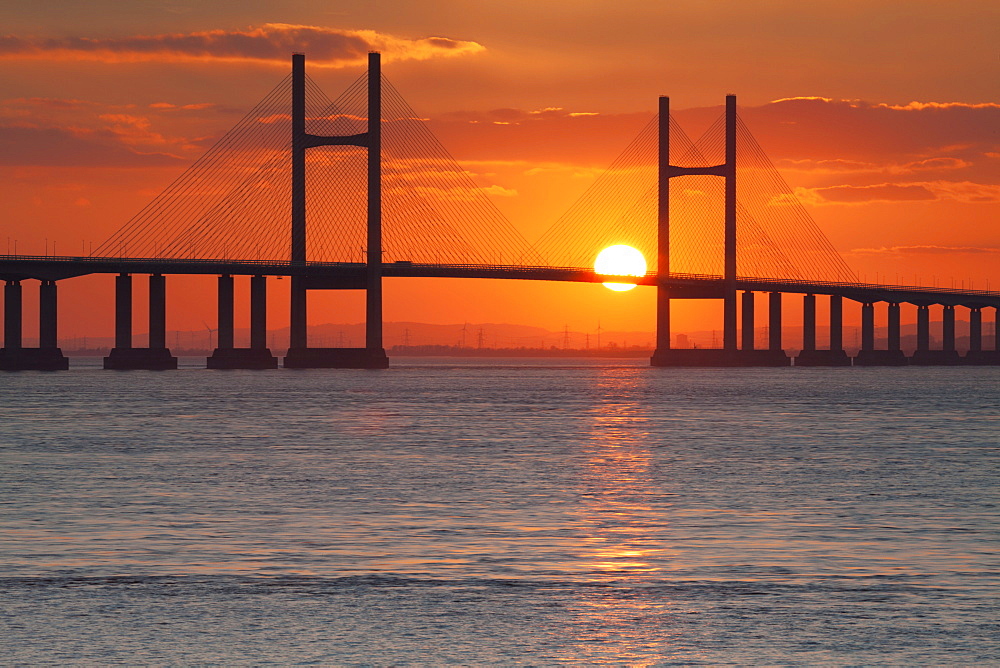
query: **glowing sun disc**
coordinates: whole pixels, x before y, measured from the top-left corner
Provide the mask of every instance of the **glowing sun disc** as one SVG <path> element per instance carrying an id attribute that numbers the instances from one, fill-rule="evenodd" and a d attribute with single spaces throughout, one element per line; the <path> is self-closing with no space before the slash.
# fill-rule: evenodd
<path id="1" fill-rule="evenodd" d="M 597 274 L 613 276 L 635 276 L 640 277 L 646 275 L 647 267 L 645 259 L 641 252 L 635 248 L 627 245 L 615 245 L 604 249 L 600 252 L 595 260 L 594 269 Z M 604 286 L 615 291 L 627 291 L 636 287 L 634 283 L 610 282 L 604 282 Z"/>

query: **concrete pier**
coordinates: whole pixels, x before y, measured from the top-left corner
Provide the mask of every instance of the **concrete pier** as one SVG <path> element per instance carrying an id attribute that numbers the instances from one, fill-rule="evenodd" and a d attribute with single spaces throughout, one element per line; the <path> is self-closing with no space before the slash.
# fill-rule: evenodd
<path id="1" fill-rule="evenodd" d="M 928 305 L 919 305 L 917 315 L 917 347 L 909 361 L 909 365 L 928 366 L 949 366 L 961 364 L 962 360 L 955 348 L 955 322 L 954 307 L 949 305 L 944 306 L 942 312 L 942 349 L 930 349 L 930 310 Z"/>
<path id="2" fill-rule="evenodd" d="M 989 365 L 1000 365 L 1000 336 L 994 335 L 993 350 L 983 350 L 984 343 L 982 317 L 982 307 L 971 307 L 970 312 L 969 336 L 970 346 L 968 351 L 962 359 L 963 364 L 980 366 Z M 994 329 L 996 328 L 997 320 L 1000 316 L 1000 309 L 995 309 Z"/>
<path id="3" fill-rule="evenodd" d="M 266 278 L 262 276 L 251 277 L 250 317 L 251 323 L 251 344 L 249 348 L 234 348 L 234 281 L 232 276 L 224 275 L 218 279 L 218 329 L 217 346 L 206 362 L 207 369 L 272 369 L 278 367 L 278 360 L 266 346 Z"/>
<path id="4" fill-rule="evenodd" d="M 970 309 L 969 320 L 969 352 L 978 352 L 982 351 L 982 310 L 978 307 L 974 307 Z"/>
<path id="5" fill-rule="evenodd" d="M 803 297 L 803 321 L 802 352 L 812 352 L 816 350 L 816 295 L 808 294 Z"/>
<path id="6" fill-rule="evenodd" d="M 904 366 L 908 364 L 907 358 L 900 349 L 900 337 L 899 304 L 890 304 L 888 310 L 887 349 L 875 349 L 874 303 L 868 302 L 862 304 L 862 324 L 861 347 L 853 361 L 853 366 Z"/>
<path id="7" fill-rule="evenodd" d="M 875 350 L 874 339 L 875 341 L 874 330 L 874 305 L 869 302 L 862 305 L 861 322 L 861 351 L 869 352 Z"/>
<path id="8" fill-rule="evenodd" d="M 5 285 L 4 292 L 4 350 L 10 351 L 22 349 L 22 326 L 23 308 L 22 303 L 23 299 L 21 282 L 17 280 L 8 280 Z"/>
<path id="9" fill-rule="evenodd" d="M 770 339 L 771 346 L 767 349 L 756 349 L 754 340 L 755 328 L 754 292 L 744 291 L 741 300 L 742 314 L 741 318 L 742 330 L 740 349 L 716 349 L 700 348 L 684 349 L 670 348 L 668 339 L 658 333 L 664 330 L 658 329 L 657 348 L 651 360 L 651 366 L 672 367 L 767 367 L 788 366 L 792 363 L 780 346 L 780 293 L 771 293 L 769 318 L 772 325 L 776 320 L 778 324 L 778 334 L 776 339 L 772 332 Z M 658 302 L 658 322 L 661 327 L 665 317 L 669 317 L 669 298 L 665 298 L 662 302 Z"/>
<path id="10" fill-rule="evenodd" d="M 782 347 L 782 294 L 779 292 L 769 293 L 769 350 L 773 352 L 780 352 L 784 355 Z"/>
<path id="11" fill-rule="evenodd" d="M 177 358 L 172 356 L 166 346 L 166 292 L 165 277 L 160 274 L 152 274 L 149 279 L 149 323 L 148 348 L 133 348 L 132 343 L 132 286 L 131 275 L 123 273 L 116 277 L 116 344 L 108 356 L 104 358 L 104 368 L 114 370 L 169 370 L 177 368 Z"/>
<path id="12" fill-rule="evenodd" d="M 830 297 L 829 349 L 816 349 L 816 300 L 815 295 L 806 295 L 803 304 L 803 348 L 793 362 L 795 366 L 851 366 L 851 360 L 843 349 L 842 342 L 842 332 L 843 310 L 842 297 L 835 295 Z"/>
<path id="13" fill-rule="evenodd" d="M 755 349 L 755 330 L 754 293 L 750 291 L 744 291 L 742 295 L 742 344 L 741 346 L 743 351 L 750 351 Z"/>
<path id="14" fill-rule="evenodd" d="M 57 342 L 57 303 L 56 282 L 49 280 L 42 280 L 39 289 L 39 346 L 35 348 L 27 348 L 23 346 L 23 297 L 21 281 L 7 280 L 4 290 L 4 347 L 0 349 L 0 370 L 41 370 L 45 371 L 66 370 L 69 366 L 68 358 L 64 356 Z"/>

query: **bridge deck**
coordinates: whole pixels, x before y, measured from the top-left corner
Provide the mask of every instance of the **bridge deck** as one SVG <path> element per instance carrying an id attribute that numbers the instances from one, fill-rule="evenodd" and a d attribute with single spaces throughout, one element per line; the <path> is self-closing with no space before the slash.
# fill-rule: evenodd
<path id="1" fill-rule="evenodd" d="M 25 256 L 0 255 L 0 280 L 59 280 L 93 274 L 146 273 L 152 274 L 301 276 L 309 278 L 314 288 L 347 289 L 364 286 L 366 264 L 342 262 L 239 261 L 222 259 L 208 260 L 187 259 Z M 809 281 L 740 276 L 735 284 L 738 290 L 803 294 L 838 295 L 859 302 L 887 302 L 1000 308 L 1000 291 L 962 290 L 934 287 Z M 461 278 L 601 283 L 617 278 L 598 274 L 588 268 L 503 265 L 435 264 L 397 262 L 381 265 L 384 277 Z M 672 273 L 666 276 L 650 273 L 642 277 L 628 277 L 627 281 L 642 285 L 662 285 L 675 289 L 675 298 L 721 298 L 724 290 L 723 277 L 715 275 Z"/>

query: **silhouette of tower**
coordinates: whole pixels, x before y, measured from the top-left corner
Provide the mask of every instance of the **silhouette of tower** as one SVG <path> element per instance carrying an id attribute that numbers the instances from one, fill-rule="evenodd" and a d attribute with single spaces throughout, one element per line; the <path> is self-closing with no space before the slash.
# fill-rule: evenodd
<path id="1" fill-rule="evenodd" d="M 380 53 L 372 52 L 368 60 L 368 127 L 366 132 L 353 135 L 337 136 L 322 136 L 306 133 L 306 99 L 305 54 L 294 54 L 292 58 L 292 138 L 291 265 L 305 268 L 307 264 L 306 212 L 306 150 L 321 146 L 355 146 L 367 149 L 368 196 L 364 286 L 366 293 L 366 339 L 364 348 L 309 348 L 307 341 L 307 291 L 311 288 L 306 273 L 294 276 L 291 281 L 290 346 L 283 366 L 291 368 L 388 368 L 388 360 L 383 346 L 382 313 L 381 94 Z M 349 280 L 333 288 L 347 289 L 359 287 Z"/>

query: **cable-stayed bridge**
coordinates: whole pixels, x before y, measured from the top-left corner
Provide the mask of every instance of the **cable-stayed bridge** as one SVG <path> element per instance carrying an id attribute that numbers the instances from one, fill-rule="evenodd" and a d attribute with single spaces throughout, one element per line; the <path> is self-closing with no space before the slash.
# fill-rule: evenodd
<path id="1" fill-rule="evenodd" d="M 0 279 L 4 280 L 4 347 L 0 351 L 0 368 L 67 368 L 57 340 L 57 282 L 85 274 L 116 274 L 116 346 L 105 360 L 106 368 L 171 368 L 177 365 L 166 345 L 166 276 L 180 274 L 218 274 L 218 347 L 207 363 L 212 368 L 272 368 L 278 363 L 266 346 L 266 276 L 291 276 L 290 347 L 283 363 L 287 367 L 386 367 L 388 363 L 382 341 L 382 278 L 387 277 L 439 277 L 591 282 L 608 281 L 591 267 L 598 251 L 615 243 L 637 247 L 652 264 L 646 275 L 627 280 L 657 289 L 657 348 L 650 362 L 655 366 L 789 366 L 782 340 L 782 296 L 799 293 L 803 298 L 802 347 L 795 365 L 850 365 L 843 343 L 843 299 L 862 303 L 861 347 L 853 365 L 1000 364 L 1000 333 L 983 339 L 983 309 L 1000 310 L 999 292 L 861 283 L 788 188 L 737 113 L 735 96 L 728 96 L 725 113 L 695 142 L 671 118 L 668 98 L 660 98 L 658 114 L 595 183 L 536 243 L 529 243 L 499 211 L 382 74 L 378 54 L 370 54 L 369 71 L 333 101 L 305 74 L 305 56 L 294 55 L 292 73 L 169 187 L 87 257 L 0 256 Z M 308 346 L 307 293 L 322 289 L 360 289 L 366 292 L 366 344 L 364 348 L 319 348 Z M 723 302 L 722 349 L 671 348 L 670 305 L 674 299 L 717 299 Z M 149 274 L 149 345 L 145 348 L 132 347 L 132 275 Z M 233 347 L 234 279 L 250 276 L 251 347 Z M 39 348 L 22 347 L 22 281 L 39 280 Z M 907 358 L 900 346 L 900 304 L 917 306 L 917 350 Z M 768 343 L 764 349 L 755 348 L 756 293 L 767 293 Z M 962 358 L 955 347 L 955 307 L 969 308 L 969 352 Z M 830 332 L 824 348 L 817 345 L 817 296 L 828 297 Z M 875 349 L 875 304 L 887 303 L 887 345 Z M 930 349 L 930 309 L 941 307 L 941 349 Z"/>

